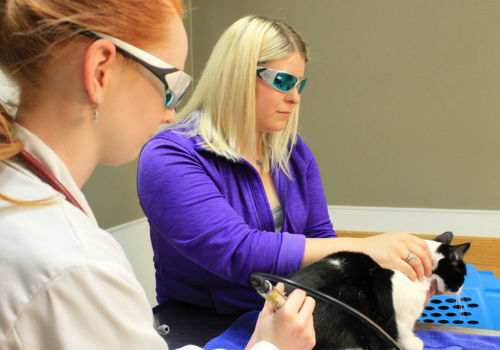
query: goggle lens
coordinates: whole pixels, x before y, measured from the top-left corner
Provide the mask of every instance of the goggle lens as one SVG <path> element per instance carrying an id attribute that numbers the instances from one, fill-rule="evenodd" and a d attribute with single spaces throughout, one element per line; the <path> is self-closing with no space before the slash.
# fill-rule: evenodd
<path id="1" fill-rule="evenodd" d="M 175 109 L 184 96 L 190 85 L 193 79 L 188 75 L 181 71 L 177 71 L 172 73 L 166 74 L 164 79 L 165 89 L 165 107 L 171 110 Z"/>
<path id="2" fill-rule="evenodd" d="M 174 101 L 174 97 L 170 90 L 168 88 L 165 93 L 165 107 L 168 109 L 172 109 L 172 106 Z"/>
<path id="3" fill-rule="evenodd" d="M 298 89 L 298 90 L 299 95 L 305 86 L 307 81 L 307 80 L 305 80 L 301 81 L 301 82 Z"/>
<path id="4" fill-rule="evenodd" d="M 273 85 L 278 89 L 282 91 L 287 92 L 291 91 L 295 86 L 298 80 L 295 76 L 282 72 L 277 74 L 276 75 Z"/>
<path id="5" fill-rule="evenodd" d="M 262 67 L 257 67 L 257 75 L 264 80 L 270 85 L 276 89 L 283 92 L 291 92 L 298 84 L 298 93 L 300 94 L 305 86 L 307 80 L 306 78 L 300 79 L 289 73 L 281 71 L 278 71 Z"/>

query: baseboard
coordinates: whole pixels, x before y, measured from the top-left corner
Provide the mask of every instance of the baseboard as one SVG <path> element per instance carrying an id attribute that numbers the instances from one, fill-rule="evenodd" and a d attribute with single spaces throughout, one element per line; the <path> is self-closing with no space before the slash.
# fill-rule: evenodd
<path id="1" fill-rule="evenodd" d="M 403 208 L 369 207 L 339 206 L 328 206 L 330 217 L 336 230 L 351 231 L 384 232 L 392 232 L 403 231 L 416 234 L 438 234 L 447 231 L 451 231 L 457 236 L 488 237 L 500 237 L 500 211 L 463 210 L 441 209 Z"/>

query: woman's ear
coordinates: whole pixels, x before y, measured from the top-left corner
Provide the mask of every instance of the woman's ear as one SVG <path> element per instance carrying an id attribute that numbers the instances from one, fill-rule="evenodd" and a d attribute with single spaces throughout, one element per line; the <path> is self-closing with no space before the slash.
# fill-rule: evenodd
<path id="1" fill-rule="evenodd" d="M 96 103 L 101 95 L 99 92 L 107 86 L 110 73 L 110 69 L 117 61 L 116 47 L 109 41 L 104 39 L 100 39 L 93 42 L 88 48 L 84 60 L 84 84 L 88 94 L 92 103 Z"/>

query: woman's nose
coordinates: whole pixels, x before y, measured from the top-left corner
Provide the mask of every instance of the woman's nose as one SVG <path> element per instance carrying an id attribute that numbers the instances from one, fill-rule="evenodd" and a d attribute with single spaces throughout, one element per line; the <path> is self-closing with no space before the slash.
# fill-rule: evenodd
<path id="1" fill-rule="evenodd" d="M 300 101 L 300 95 L 298 91 L 300 84 L 299 85 L 286 94 L 286 101 L 290 102 L 294 104 L 298 104 Z"/>
<path id="2" fill-rule="evenodd" d="M 164 115 L 164 117 L 162 121 L 162 124 L 171 124 L 175 122 L 176 116 L 176 111 L 174 110 L 166 109 Z"/>

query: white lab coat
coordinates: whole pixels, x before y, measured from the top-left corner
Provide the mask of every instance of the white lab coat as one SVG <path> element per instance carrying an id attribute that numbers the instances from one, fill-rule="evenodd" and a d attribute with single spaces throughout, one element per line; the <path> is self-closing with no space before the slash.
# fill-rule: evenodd
<path id="1" fill-rule="evenodd" d="M 168 349 L 167 345 L 154 329 L 152 312 L 144 290 L 137 280 L 122 248 L 110 234 L 99 228 L 83 194 L 77 186 L 64 164 L 51 149 L 33 134 L 17 124 L 16 135 L 25 141 L 25 148 L 52 172 L 72 194 L 86 213 L 66 201 L 64 197 L 38 178 L 33 172 L 16 158 L 0 162 L 0 194 L 19 200 L 33 200 L 54 197 L 54 205 L 29 207 L 14 205 L 0 199 L 0 349 Z M 269 343 L 261 342 L 255 348 L 278 349 Z M 184 350 L 200 348 L 193 346 L 186 346 Z"/>

